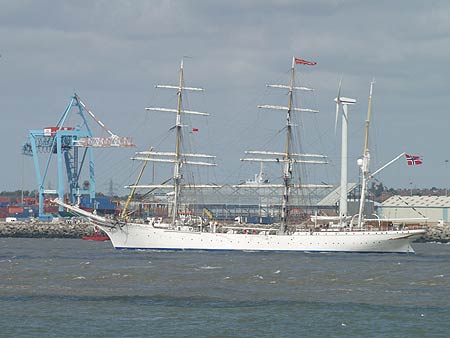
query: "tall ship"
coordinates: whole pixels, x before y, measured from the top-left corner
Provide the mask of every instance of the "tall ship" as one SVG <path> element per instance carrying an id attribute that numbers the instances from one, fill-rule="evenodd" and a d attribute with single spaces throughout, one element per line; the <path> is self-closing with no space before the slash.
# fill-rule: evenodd
<path id="1" fill-rule="evenodd" d="M 158 108 L 146 108 L 175 114 L 175 143 L 173 152 L 160 152 L 152 150 L 138 153 L 137 160 L 147 161 L 173 163 L 173 174 L 170 180 L 163 185 L 145 186 L 149 188 L 170 188 L 170 217 L 141 223 L 132 222 L 124 212 L 118 220 L 90 213 L 56 198 L 56 203 L 79 215 L 84 216 L 106 233 L 116 249 L 165 250 L 249 251 L 303 252 L 365 252 L 388 253 L 414 253 L 411 242 L 425 233 L 425 229 L 388 228 L 378 225 L 363 215 L 367 188 L 370 177 L 369 162 L 368 136 L 373 83 L 370 90 L 368 116 L 366 123 L 366 141 L 360 166 L 363 179 L 359 214 L 351 216 L 347 215 L 346 166 L 346 137 L 343 129 L 343 159 L 341 185 L 346 198 L 341 198 L 340 212 L 334 225 L 329 219 L 314 218 L 315 225 L 292 224 L 289 220 L 291 201 L 293 193 L 307 187 L 294 179 L 295 167 L 299 165 L 319 164 L 326 163 L 325 156 L 297 152 L 293 150 L 294 128 L 298 126 L 293 122 L 293 114 L 300 112 L 318 113 L 314 110 L 294 106 L 294 92 L 312 90 L 305 87 L 297 86 L 295 81 L 296 67 L 314 65 L 315 63 L 292 57 L 289 85 L 267 85 L 270 87 L 285 90 L 288 94 L 287 106 L 264 105 L 259 108 L 273 109 L 285 112 L 284 143 L 284 151 L 249 151 L 245 153 L 259 158 L 246 158 L 241 160 L 260 162 L 276 162 L 282 166 L 282 181 L 279 185 L 256 179 L 249 186 L 258 187 L 258 185 L 271 186 L 282 192 L 280 199 L 281 210 L 279 222 L 270 227 L 254 224 L 244 229 L 236 226 L 221 226 L 214 222 L 206 222 L 201 217 L 195 218 L 187 214 L 180 199 L 182 190 L 199 188 L 184 182 L 183 170 L 187 166 L 213 166 L 214 156 L 203 154 L 186 153 L 181 145 L 185 115 L 195 115 L 199 116 L 208 114 L 183 109 L 183 95 L 185 91 L 201 91 L 201 88 L 184 86 L 183 60 L 180 65 L 178 86 L 160 85 L 156 87 L 177 90 L 177 105 L 176 109 Z M 353 103 L 352 99 L 342 98 L 338 93 L 337 107 L 342 106 L 346 115 L 347 105 Z M 131 189 L 139 188 L 138 179 Z"/>

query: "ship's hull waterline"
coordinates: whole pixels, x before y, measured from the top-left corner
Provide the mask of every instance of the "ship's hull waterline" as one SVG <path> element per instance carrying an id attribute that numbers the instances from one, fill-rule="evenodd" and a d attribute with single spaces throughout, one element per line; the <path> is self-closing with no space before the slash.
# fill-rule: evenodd
<path id="1" fill-rule="evenodd" d="M 410 242 L 425 233 L 425 230 L 373 231 L 343 231 L 297 232 L 291 235 L 245 234 L 209 232 L 184 231 L 156 228 L 150 225 L 128 224 L 121 227 L 108 227 L 100 226 L 109 236 L 115 249 L 160 250 L 195 250 L 218 251 L 265 251 L 288 252 L 345 252 L 378 253 L 415 253 Z"/>

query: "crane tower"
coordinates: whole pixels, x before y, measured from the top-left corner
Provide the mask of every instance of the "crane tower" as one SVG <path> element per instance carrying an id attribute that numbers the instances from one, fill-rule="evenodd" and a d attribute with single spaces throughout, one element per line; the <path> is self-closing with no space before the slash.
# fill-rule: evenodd
<path id="1" fill-rule="evenodd" d="M 129 137 L 120 137 L 115 134 L 102 123 L 85 104 L 75 92 L 56 126 L 35 130 L 30 130 L 22 151 L 24 155 L 32 156 L 38 185 L 39 203 L 39 218 L 50 218 L 44 211 L 44 203 L 46 196 L 56 195 L 63 201 L 66 193 L 66 179 L 67 185 L 68 200 L 72 203 L 79 203 L 80 196 L 88 194 L 91 200 L 95 198 L 94 147 L 128 147 L 135 146 Z M 50 175 L 50 167 L 55 161 L 56 156 L 57 174 L 57 189 L 45 189 L 44 186 Z M 103 137 L 94 137 L 91 128 L 88 123 L 88 116 L 109 136 Z M 74 126 L 67 125 L 73 107 L 80 118 L 80 123 Z M 86 165 L 90 177 L 80 186 L 81 173 Z M 47 158 L 41 167 L 42 159 L 46 154 Z"/>

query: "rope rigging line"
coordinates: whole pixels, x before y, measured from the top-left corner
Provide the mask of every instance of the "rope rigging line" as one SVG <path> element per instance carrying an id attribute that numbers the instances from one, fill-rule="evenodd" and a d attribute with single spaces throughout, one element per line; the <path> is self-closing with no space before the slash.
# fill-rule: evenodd
<path id="1" fill-rule="evenodd" d="M 413 210 L 419 214 L 421 216 L 425 218 L 427 217 L 415 208 L 416 207 L 411 206 L 408 202 L 404 200 L 401 196 L 397 195 L 397 199 L 398 197 L 399 199 Z"/>

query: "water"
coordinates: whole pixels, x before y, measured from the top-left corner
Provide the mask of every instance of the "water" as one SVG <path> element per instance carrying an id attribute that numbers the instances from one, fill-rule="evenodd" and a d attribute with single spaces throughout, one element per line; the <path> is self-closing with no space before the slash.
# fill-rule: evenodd
<path id="1" fill-rule="evenodd" d="M 417 255 L 357 254 L 255 253 L 116 251 L 107 243 L 65 239 L 19 239 L 1 238 L 0 243 L 0 337 L 349 337 L 450 337 L 450 246 L 442 244 L 414 244 Z"/>

